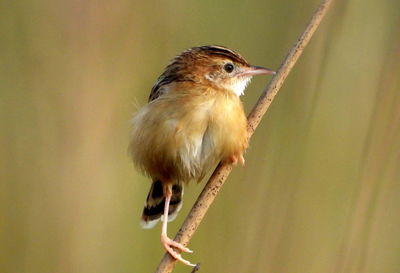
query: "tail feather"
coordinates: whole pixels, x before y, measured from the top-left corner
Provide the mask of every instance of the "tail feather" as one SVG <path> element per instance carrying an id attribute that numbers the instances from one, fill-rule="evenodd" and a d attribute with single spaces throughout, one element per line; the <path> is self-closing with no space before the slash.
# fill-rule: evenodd
<path id="1" fill-rule="evenodd" d="M 162 182 L 159 180 L 155 180 L 152 184 L 145 203 L 141 219 L 141 227 L 148 229 L 154 227 L 163 215 L 165 203 L 164 189 Z M 182 206 L 183 186 L 181 183 L 177 182 L 172 185 L 172 195 L 169 208 L 169 214 L 168 221 L 174 220 Z"/>

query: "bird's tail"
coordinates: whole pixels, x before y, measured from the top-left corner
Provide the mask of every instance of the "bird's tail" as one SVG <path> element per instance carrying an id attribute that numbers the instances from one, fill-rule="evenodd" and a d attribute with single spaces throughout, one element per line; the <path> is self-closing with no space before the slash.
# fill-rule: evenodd
<path id="1" fill-rule="evenodd" d="M 160 179 L 152 182 L 151 188 L 146 199 L 141 219 L 141 226 L 146 229 L 152 228 L 162 217 L 164 210 L 165 201 L 164 186 Z M 178 182 L 172 184 L 172 195 L 169 207 L 169 212 L 168 221 L 174 220 L 182 206 L 183 184 Z"/>

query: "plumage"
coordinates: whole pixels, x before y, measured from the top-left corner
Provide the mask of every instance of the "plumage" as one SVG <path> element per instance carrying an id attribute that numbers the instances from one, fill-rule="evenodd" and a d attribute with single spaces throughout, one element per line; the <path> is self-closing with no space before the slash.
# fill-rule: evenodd
<path id="1" fill-rule="evenodd" d="M 165 204 L 165 200 L 164 195 L 162 182 L 159 180 L 157 180 L 152 183 L 150 190 L 146 199 L 141 221 L 142 228 L 148 229 L 155 226 L 162 216 Z M 183 186 L 180 182 L 174 182 L 172 186 L 172 195 L 170 203 L 168 220 L 169 222 L 174 220 L 182 206 Z"/>
<path id="2" fill-rule="evenodd" d="M 129 151 L 136 166 L 153 180 L 152 185 L 144 206 L 141 223 L 143 227 L 148 228 L 153 227 L 160 218 L 174 219 L 182 205 L 183 185 L 192 181 L 199 181 L 221 161 L 228 163 L 244 163 L 243 154 L 247 146 L 247 121 L 240 98 L 253 75 L 264 74 L 273 74 L 271 70 L 249 65 L 242 56 L 230 49 L 220 46 L 202 46 L 188 49 L 177 56 L 170 62 L 153 87 L 149 97 L 149 103 L 139 110 L 133 118 L 133 126 Z M 192 266 L 170 247 L 175 247 L 182 251 L 191 252 L 187 248 L 173 241 L 167 237 L 167 221 L 163 222 L 161 241 L 172 257 Z"/>
<path id="3" fill-rule="evenodd" d="M 241 155 L 247 145 L 246 127 L 247 123 L 242 104 L 237 95 L 229 91 L 217 90 L 207 87 L 192 87 L 185 83 L 176 83 L 172 90 L 140 109 L 133 121 L 134 125 L 131 140 L 131 151 L 134 163 L 149 176 L 162 181 L 180 181 L 186 183 L 192 180 L 200 181 L 210 168 L 221 160 L 227 160 L 233 155 Z"/>

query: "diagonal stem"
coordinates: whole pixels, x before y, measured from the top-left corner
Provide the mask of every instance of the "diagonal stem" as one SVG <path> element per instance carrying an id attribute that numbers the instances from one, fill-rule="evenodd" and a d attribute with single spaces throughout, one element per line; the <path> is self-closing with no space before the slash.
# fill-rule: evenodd
<path id="1" fill-rule="evenodd" d="M 272 102 L 275 96 L 283 84 L 289 73 L 307 45 L 320 23 L 333 0 L 323 0 L 320 5 L 314 13 L 310 21 L 304 31 L 295 44 L 291 49 L 277 71 L 277 73 L 268 84 L 254 107 L 248 117 L 248 137 L 250 138 L 253 133 Z M 185 245 L 186 245 L 196 231 L 208 209 L 214 200 L 232 169 L 232 165 L 223 164 L 219 164 L 214 172 L 208 181 L 181 227 L 174 240 Z M 156 273 L 168 273 L 172 272 L 176 261 L 166 252 L 155 272 Z"/>

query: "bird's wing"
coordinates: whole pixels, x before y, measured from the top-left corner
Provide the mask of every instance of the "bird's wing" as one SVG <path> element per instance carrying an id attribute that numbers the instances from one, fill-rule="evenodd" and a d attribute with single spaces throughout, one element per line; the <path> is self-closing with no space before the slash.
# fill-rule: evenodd
<path id="1" fill-rule="evenodd" d="M 195 80 L 190 76 L 172 73 L 171 72 L 170 70 L 166 70 L 158 79 L 156 83 L 154 85 L 150 93 L 148 102 L 150 102 L 158 98 L 164 94 L 168 92 L 170 83 L 187 82 L 191 82 L 195 83 Z"/>
<path id="2" fill-rule="evenodd" d="M 163 73 L 158 79 L 156 83 L 154 85 L 150 93 L 148 102 L 149 101 L 150 102 L 158 98 L 166 92 L 166 85 L 176 80 L 177 80 L 177 78 L 173 76 L 171 76 L 165 73 Z"/>
<path id="3" fill-rule="evenodd" d="M 150 102 L 156 99 L 162 95 L 163 93 L 164 88 L 160 88 L 162 87 L 156 83 L 152 89 L 149 96 L 148 102 Z"/>

